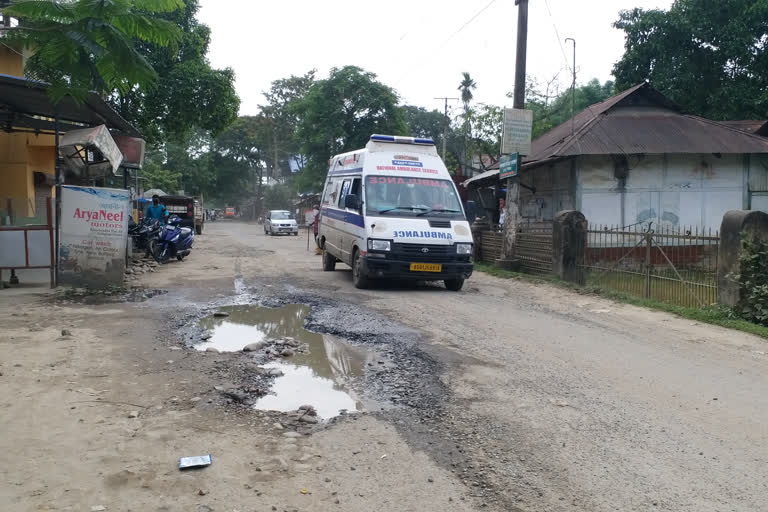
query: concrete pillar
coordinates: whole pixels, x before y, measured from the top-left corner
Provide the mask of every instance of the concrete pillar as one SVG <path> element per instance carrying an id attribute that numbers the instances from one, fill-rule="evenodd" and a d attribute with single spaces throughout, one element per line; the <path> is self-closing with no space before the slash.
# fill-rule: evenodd
<path id="1" fill-rule="evenodd" d="M 742 240 L 744 236 L 768 242 L 768 214 L 760 211 L 738 210 L 730 210 L 724 216 L 721 224 L 717 274 L 718 286 L 718 303 L 735 308 L 743 298 L 737 275 L 740 275 L 740 260 L 742 253 Z"/>
<path id="2" fill-rule="evenodd" d="M 587 228 L 587 221 L 581 212 L 574 210 L 566 210 L 558 213 L 555 217 L 553 223 L 553 273 L 559 278 L 566 281 L 583 284 L 584 274 L 582 266 L 584 262 L 584 254 L 586 246 Z"/>

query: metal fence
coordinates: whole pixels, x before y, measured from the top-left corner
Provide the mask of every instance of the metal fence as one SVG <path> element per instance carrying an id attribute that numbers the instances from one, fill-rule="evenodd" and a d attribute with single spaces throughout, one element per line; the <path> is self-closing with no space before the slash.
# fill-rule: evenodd
<path id="1" fill-rule="evenodd" d="M 538 274 L 551 274 L 553 266 L 552 264 L 553 248 L 553 226 L 551 222 L 537 222 L 521 224 L 518 229 L 515 241 L 514 257 L 519 261 L 522 270 L 529 273 Z"/>
<path id="2" fill-rule="evenodd" d="M 515 241 L 514 258 L 519 262 L 521 270 L 531 273 L 542 274 L 552 273 L 552 223 L 547 222 L 522 223 L 518 227 Z M 484 263 L 492 264 L 501 256 L 503 241 L 503 234 L 499 231 L 484 231 L 480 234 L 478 260 Z"/>
<path id="3" fill-rule="evenodd" d="M 691 228 L 645 225 L 637 225 L 632 227 L 600 226 L 589 226 L 583 251 L 582 280 L 587 286 L 611 290 L 682 306 L 698 307 L 717 303 L 717 262 L 720 237 L 716 231 Z"/>

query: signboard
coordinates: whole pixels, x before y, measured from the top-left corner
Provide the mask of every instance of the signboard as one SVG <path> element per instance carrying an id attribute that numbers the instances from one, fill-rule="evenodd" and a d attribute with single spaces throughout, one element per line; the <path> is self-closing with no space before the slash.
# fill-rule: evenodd
<path id="1" fill-rule="evenodd" d="M 81 286 L 94 286 L 103 287 L 109 284 L 118 286 L 122 285 L 126 254 L 129 215 L 130 211 L 130 190 L 69 186 L 62 186 L 59 258 L 59 283 Z"/>
<path id="2" fill-rule="evenodd" d="M 518 176 L 519 164 L 519 154 L 515 153 L 511 155 L 502 155 L 499 161 L 500 165 L 499 172 L 499 178 L 504 179 Z"/>
<path id="3" fill-rule="evenodd" d="M 504 115 L 501 154 L 507 154 L 517 153 L 522 156 L 529 155 L 531 151 L 532 117 L 532 110 L 504 108 Z"/>

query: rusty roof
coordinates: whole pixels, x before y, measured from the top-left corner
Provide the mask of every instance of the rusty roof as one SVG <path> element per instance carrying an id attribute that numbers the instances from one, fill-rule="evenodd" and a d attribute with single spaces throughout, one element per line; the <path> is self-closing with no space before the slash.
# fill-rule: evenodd
<path id="1" fill-rule="evenodd" d="M 573 133 L 570 119 L 532 141 L 532 152 L 523 161 L 523 167 L 534 167 L 544 162 L 579 155 L 617 154 L 712 153 L 734 154 L 747 153 L 768 153 L 768 139 L 720 123 L 684 113 L 681 107 L 668 99 L 646 83 L 642 83 L 604 101 L 588 107 L 573 117 Z"/>
<path id="2" fill-rule="evenodd" d="M 719 123 L 732 128 L 749 133 L 757 133 L 766 123 L 766 121 L 760 120 L 733 120 L 731 121 L 718 121 Z"/>

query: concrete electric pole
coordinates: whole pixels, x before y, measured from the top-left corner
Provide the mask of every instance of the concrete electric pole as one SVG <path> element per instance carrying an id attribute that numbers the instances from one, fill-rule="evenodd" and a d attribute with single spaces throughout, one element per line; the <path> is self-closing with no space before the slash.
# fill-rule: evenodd
<path id="1" fill-rule="evenodd" d="M 506 195 L 503 230 L 504 237 L 501 257 L 498 263 L 502 266 L 511 266 L 514 253 L 515 240 L 520 218 L 519 193 L 520 189 L 519 176 L 506 179 Z M 524 109 L 525 101 L 526 66 L 527 46 L 528 10 L 528 0 L 514 0 L 518 8 L 518 15 L 515 72 L 515 81 L 513 97 L 513 109 Z"/>
<path id="2" fill-rule="evenodd" d="M 446 97 L 437 97 L 433 99 L 444 100 L 444 107 L 445 123 L 443 132 L 442 151 L 442 156 L 443 162 L 445 162 L 446 154 L 446 149 L 447 133 L 450 122 L 448 116 L 448 100 L 457 100 L 460 98 Z"/>

